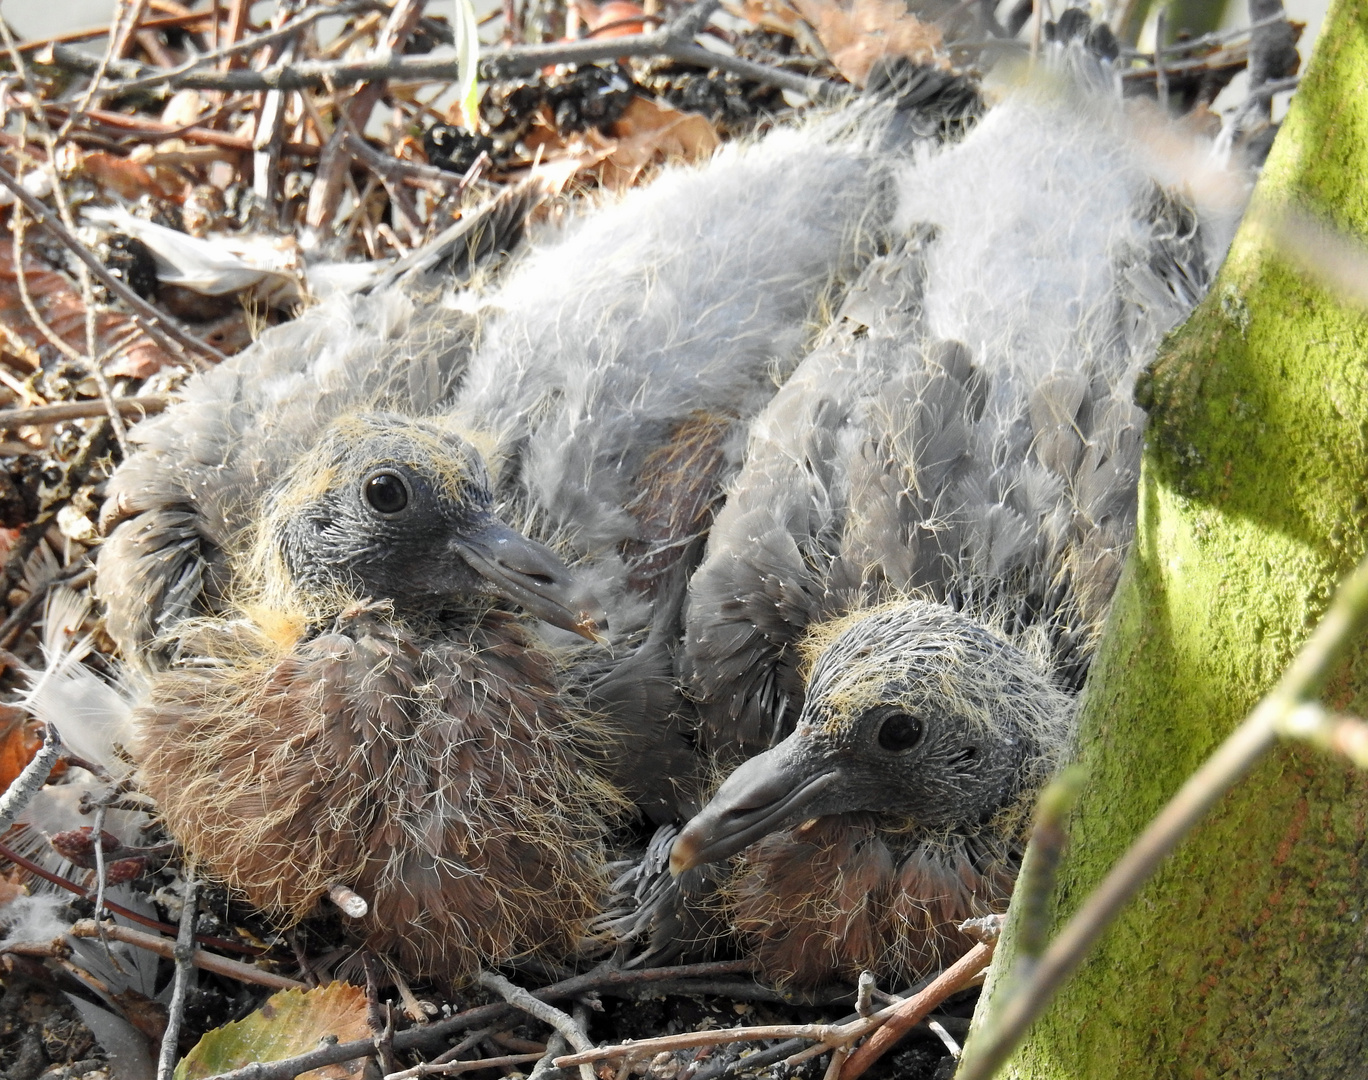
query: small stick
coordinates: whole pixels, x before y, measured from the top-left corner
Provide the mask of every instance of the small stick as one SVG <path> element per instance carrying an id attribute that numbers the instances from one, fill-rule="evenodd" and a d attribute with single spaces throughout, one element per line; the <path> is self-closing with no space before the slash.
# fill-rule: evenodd
<path id="1" fill-rule="evenodd" d="M 0 856 L 31 873 L 61 888 L 87 899 L 93 899 L 89 891 L 29 860 L 4 844 L 0 844 Z M 178 930 L 175 926 L 150 918 L 110 901 L 106 901 L 105 906 L 110 912 L 153 929 L 174 934 Z M 260 955 L 264 950 L 224 939 L 197 935 L 195 940 L 203 944 L 210 944 L 218 948 L 236 951 L 248 955 Z M 159 940 L 154 936 L 150 936 L 154 940 Z"/>
<path id="2" fill-rule="evenodd" d="M 655 969 L 644 969 L 625 972 L 617 970 L 598 970 L 555 983 L 534 992 L 537 997 L 563 999 L 610 986 L 671 981 L 696 975 L 705 976 L 736 973 L 753 969 L 753 961 L 723 961 Z M 206 1079 L 211 1080 L 290 1080 L 301 1073 L 369 1055 L 372 1048 L 368 1038 L 321 1047 L 290 1058 L 268 1063 L 258 1062 Z M 512 1007 L 504 1001 L 469 1009 L 423 1028 L 413 1028 L 397 1034 L 394 1040 L 395 1050 L 404 1051 L 431 1043 L 455 1032 L 485 1026 L 505 1016 Z"/>
<path id="3" fill-rule="evenodd" d="M 875 977 L 871 971 L 865 970 L 860 973 L 857 985 L 857 994 L 855 1007 L 858 1015 L 863 1018 L 869 1016 L 873 1013 L 872 1000 L 875 987 Z"/>
<path id="4" fill-rule="evenodd" d="M 571 1046 L 582 1055 L 593 1051 L 594 1047 L 584 1032 L 569 1015 L 540 1000 L 500 975 L 485 971 L 479 974 L 476 981 L 486 988 L 496 992 L 512 1005 L 547 1024 L 562 1035 Z M 593 1070 L 587 1063 L 582 1063 L 580 1069 L 582 1080 L 596 1080 Z M 532 1060 L 540 1058 L 538 1053 Z"/>
<path id="5" fill-rule="evenodd" d="M 12 431 L 22 426 L 38 426 L 105 415 L 106 411 L 103 401 L 76 401 L 21 409 L 0 410 L 0 430 Z M 141 417 L 155 414 L 162 411 L 176 399 L 164 394 L 150 394 L 132 397 L 113 399 L 115 407 L 123 415 Z"/>
<path id="6" fill-rule="evenodd" d="M 308 989 L 305 983 L 273 974 L 252 966 L 195 948 L 191 961 L 195 967 L 244 982 L 274 989 Z M 101 927 L 109 939 L 132 945 L 168 959 L 176 959 L 177 941 L 136 930 L 107 921 Z M 100 929 L 92 918 L 76 921 L 70 933 L 75 937 L 99 937 Z M 364 1050 L 350 1055 L 355 1057 L 370 1050 Z M 370 1047 L 370 1040 L 363 1040 L 363 1046 Z"/>
<path id="7" fill-rule="evenodd" d="M 138 78 L 108 85 L 106 95 L 126 95 L 173 83 L 178 78 L 193 71 L 218 65 L 220 61 L 244 54 L 291 39 L 308 26 L 325 17 L 346 16 L 370 7 L 372 0 L 350 0 L 333 6 L 321 6 L 296 15 L 284 24 L 195 57 L 180 66 Z M 149 27 L 154 26 L 154 20 L 143 24 Z"/>
<path id="8" fill-rule="evenodd" d="M 196 914 L 196 900 L 197 884 L 193 878 L 186 878 L 183 886 L 181 915 L 174 949 L 175 969 L 172 997 L 168 1011 L 167 1023 L 160 1050 L 156 1080 L 171 1080 L 177 1062 L 179 1038 L 188 992 L 194 980 L 195 954 L 193 943 L 193 933 Z M 96 851 L 102 846 L 97 843 Z"/>
<path id="9" fill-rule="evenodd" d="M 147 332 L 163 343 L 168 339 L 182 346 L 195 366 L 204 367 L 206 361 L 217 363 L 227 359 L 215 349 L 184 332 L 153 306 L 149 304 L 113 275 L 81 241 L 7 170 L 0 166 L 0 186 L 7 188 L 35 219 L 85 264 L 104 285 L 133 309 L 134 313 Z"/>
<path id="10" fill-rule="evenodd" d="M 398 1072 L 393 1051 L 393 1028 L 392 1019 L 380 1001 L 375 957 L 367 950 L 363 950 L 362 957 L 366 980 L 367 1023 L 371 1031 L 374 1049 L 384 1074 L 389 1075 Z"/>
<path id="11" fill-rule="evenodd" d="M 839 1080 L 856 1080 L 913 1027 L 928 1015 L 932 1009 L 953 994 L 967 986 L 980 975 L 991 960 L 995 946 L 988 943 L 979 943 L 940 975 L 922 992 L 891 1008 L 885 1023 L 849 1057 L 839 1072 Z"/>
<path id="12" fill-rule="evenodd" d="M 451 1075 L 486 1069 L 504 1068 L 524 1064 L 539 1060 L 540 1054 L 517 1054 L 490 1058 L 451 1062 L 440 1064 L 424 1063 L 403 1071 L 387 1074 L 383 1080 L 406 1080 L 427 1075 Z"/>
<path id="13" fill-rule="evenodd" d="M 60 755 L 62 744 L 57 730 L 50 724 L 46 726 L 44 744 L 0 798 L 0 835 L 5 832 L 32 798 L 45 784 Z"/>
<path id="14" fill-rule="evenodd" d="M 35 52 L 54 45 L 78 43 L 108 36 L 110 27 L 106 24 L 102 26 L 67 32 L 26 41 L 18 44 L 18 50 L 22 53 Z M 209 21 L 210 15 L 204 12 L 170 16 L 146 20 L 141 25 L 142 29 L 151 30 L 181 28 L 199 30 L 199 24 Z"/>

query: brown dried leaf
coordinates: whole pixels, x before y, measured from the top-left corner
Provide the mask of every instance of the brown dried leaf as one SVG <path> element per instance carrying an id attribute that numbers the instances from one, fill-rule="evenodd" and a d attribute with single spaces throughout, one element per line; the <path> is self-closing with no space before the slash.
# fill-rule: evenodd
<path id="1" fill-rule="evenodd" d="M 923 22 L 909 13 L 904 0 L 850 0 L 849 6 L 837 0 L 793 0 L 794 5 L 815 31 L 837 69 L 853 84 L 863 86 L 875 61 L 884 56 L 901 56 L 919 64 L 945 64 L 941 55 L 942 35 L 935 25 Z"/>
<path id="2" fill-rule="evenodd" d="M 681 112 L 660 102 L 635 96 L 613 128 L 616 144 L 603 160 L 597 169 L 601 184 L 614 190 L 623 190 L 632 185 L 648 165 L 670 161 L 694 162 L 711 155 L 719 145 L 720 139 L 713 125 L 703 115 Z"/>
<path id="3" fill-rule="evenodd" d="M 37 733 L 35 724 L 24 710 L 0 704 L 0 792 L 6 790 L 33 757 L 42 744 L 42 739 Z"/>
<path id="4" fill-rule="evenodd" d="M 26 256 L 25 279 L 31 299 L 40 316 L 63 341 L 82 354 L 86 352 L 85 309 L 80 293 L 63 275 Z M 144 378 L 175 361 L 127 316 L 113 311 L 100 311 L 96 317 L 97 344 L 102 353 L 113 353 L 103 367 L 106 375 Z M 51 345 L 30 319 L 22 303 L 15 272 L 13 243 L 8 239 L 0 239 L 0 322 L 36 351 Z"/>
<path id="5" fill-rule="evenodd" d="M 102 151 L 94 151 L 80 154 L 74 162 L 68 162 L 67 167 L 124 198 L 133 202 L 145 194 L 160 198 L 172 198 L 178 196 L 185 185 L 181 183 L 174 183 L 170 186 L 165 185 L 144 166 L 135 161 Z"/>
<path id="6" fill-rule="evenodd" d="M 731 14 L 745 19 L 755 26 L 765 29 L 779 32 L 792 37 L 796 35 L 805 21 L 795 8 L 785 0 L 743 0 L 724 5 Z"/>

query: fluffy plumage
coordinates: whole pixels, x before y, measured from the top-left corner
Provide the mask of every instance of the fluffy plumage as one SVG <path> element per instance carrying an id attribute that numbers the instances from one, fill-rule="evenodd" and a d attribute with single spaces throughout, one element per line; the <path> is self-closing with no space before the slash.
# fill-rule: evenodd
<path id="1" fill-rule="evenodd" d="M 723 757 L 763 751 L 738 768 L 673 844 L 676 873 L 744 851 L 725 890 L 725 913 L 771 977 L 808 984 L 869 969 L 914 978 L 967 948 L 954 923 L 1005 906 L 1015 876 L 1028 804 L 1067 747 L 1072 712 L 1133 528 L 1143 416 L 1130 400 L 1134 378 L 1162 336 L 1202 294 L 1221 239 L 1204 234 L 1193 210 L 1158 186 L 1156 161 L 1124 132 L 1125 116 L 1107 99 L 1018 89 L 958 145 L 899 173 L 899 249 L 869 267 L 822 346 L 806 359 L 753 425 L 745 465 L 714 525 L 705 559 L 690 587 L 684 674 L 704 713 L 704 738 Z"/>
<path id="2" fill-rule="evenodd" d="M 200 868 L 286 919 L 300 916 L 334 883 L 354 888 L 371 903 L 366 940 L 401 956 L 410 972 L 458 980 L 481 964 L 569 951 L 606 882 L 604 843 L 625 791 L 662 817 L 686 802 L 696 762 L 672 715 L 679 703 L 665 672 L 678 573 L 667 573 L 705 527 L 722 479 L 739 464 L 743 428 L 805 348 L 821 306 L 863 259 L 862 232 L 891 210 L 881 140 L 897 107 L 884 104 L 725 152 L 703 170 L 679 170 L 533 248 L 490 294 L 419 301 L 399 291 L 315 309 L 188 388 L 188 402 L 138 429 L 142 449 L 111 480 L 110 536 L 98 567 L 112 634 L 151 682 L 137 709 L 140 783 L 156 798 L 169 829 Z M 537 626 L 491 607 L 491 592 L 562 629 L 592 631 L 601 600 L 617 647 L 612 654 L 574 654 Z M 578 560 L 574 574 L 512 526 L 541 536 Z"/>

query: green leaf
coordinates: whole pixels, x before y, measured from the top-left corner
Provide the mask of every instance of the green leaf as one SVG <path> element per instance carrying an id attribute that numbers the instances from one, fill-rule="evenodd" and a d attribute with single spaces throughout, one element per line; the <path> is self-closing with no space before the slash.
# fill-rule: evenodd
<path id="1" fill-rule="evenodd" d="M 453 23 L 457 55 L 459 86 L 459 97 L 462 107 L 465 125 L 472 132 L 478 131 L 479 123 L 478 66 L 479 45 L 477 20 L 473 0 L 454 0 L 455 16 Z"/>

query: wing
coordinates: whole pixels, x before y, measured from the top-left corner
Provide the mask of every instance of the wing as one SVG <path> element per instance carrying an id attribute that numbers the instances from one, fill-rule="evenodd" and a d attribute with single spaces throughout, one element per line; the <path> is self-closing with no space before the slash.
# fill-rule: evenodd
<path id="1" fill-rule="evenodd" d="M 164 660 L 155 643 L 181 619 L 216 609 L 230 589 L 229 571 L 265 492 L 333 417 L 362 404 L 426 413 L 449 397 L 466 364 L 473 327 L 470 318 L 445 308 L 436 296 L 418 297 L 394 288 L 374 297 L 338 297 L 310 309 L 294 321 L 266 332 L 252 348 L 185 384 L 185 401 L 135 429 L 138 451 L 113 475 L 101 518 L 107 538 L 99 554 L 98 593 L 107 605 L 108 630 L 131 664 L 156 666 Z"/>
<path id="2" fill-rule="evenodd" d="M 1144 153 L 1126 138 L 1114 111 L 1021 91 L 993 110 L 963 142 L 899 171 L 895 225 L 908 238 L 903 249 L 869 266 L 827 342 L 811 354 L 751 427 L 746 461 L 714 526 L 704 561 L 691 584 L 681 675 L 704 715 L 703 741 L 717 753 L 755 753 L 787 734 L 801 706 L 804 639 L 849 610 L 908 592 L 971 610 L 1012 634 L 1041 633 L 1067 682 L 1081 682 L 1131 535 L 1143 416 L 1131 402 L 1133 381 L 1162 336 L 1204 291 L 1211 258 L 1196 214 L 1157 188 Z"/>

